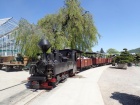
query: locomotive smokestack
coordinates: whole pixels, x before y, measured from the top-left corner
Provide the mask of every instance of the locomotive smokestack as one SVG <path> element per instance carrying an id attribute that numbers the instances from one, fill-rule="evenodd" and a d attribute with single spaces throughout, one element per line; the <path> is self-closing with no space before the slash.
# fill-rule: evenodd
<path id="1" fill-rule="evenodd" d="M 49 50 L 48 49 L 52 46 L 51 45 L 48 40 L 44 39 L 41 39 L 39 43 L 38 44 L 41 49 L 43 53 L 47 53 L 45 52 Z"/>

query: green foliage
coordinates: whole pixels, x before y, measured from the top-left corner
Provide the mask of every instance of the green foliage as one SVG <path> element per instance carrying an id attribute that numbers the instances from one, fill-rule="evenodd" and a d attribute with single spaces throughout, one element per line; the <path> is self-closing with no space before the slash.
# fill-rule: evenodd
<path id="1" fill-rule="evenodd" d="M 20 48 L 20 52 L 23 56 L 24 55 L 31 57 L 35 57 L 37 53 L 41 52 L 41 51 L 37 45 L 39 40 L 44 36 L 44 38 L 48 39 L 52 46 L 53 47 L 57 49 L 69 48 L 73 49 L 77 49 L 85 51 L 91 51 L 92 47 L 97 44 L 98 41 L 97 38 L 100 37 L 94 24 L 94 22 L 92 16 L 89 12 L 85 12 L 83 8 L 80 5 L 80 4 L 79 0 L 65 0 L 65 6 L 59 10 L 59 12 L 55 14 L 51 14 L 46 16 L 38 21 L 38 25 L 30 24 L 27 20 L 23 19 L 22 18 L 19 22 L 19 26 L 18 28 L 13 34 L 16 40 L 16 48 Z"/>
<path id="2" fill-rule="evenodd" d="M 124 51 L 127 51 L 127 48 L 123 48 Z"/>
<path id="3" fill-rule="evenodd" d="M 130 54 L 127 50 L 128 49 L 123 49 L 125 50 L 121 52 L 121 54 L 115 57 L 114 60 L 116 63 L 128 63 L 133 62 L 134 58 L 133 55 Z"/>
<path id="4" fill-rule="evenodd" d="M 61 21 L 58 14 L 50 14 L 52 15 L 48 15 L 40 20 L 38 22 L 39 27 L 41 27 L 43 32 L 44 32 L 46 36 L 50 43 L 51 43 L 52 47 L 55 47 L 57 49 L 63 49 L 65 45 L 68 45 L 68 41 L 62 30 L 62 26 Z"/>
<path id="5" fill-rule="evenodd" d="M 135 63 L 139 63 L 140 61 L 140 54 L 136 54 L 135 56 L 134 54 L 134 61 Z"/>
<path id="6" fill-rule="evenodd" d="M 120 59 L 120 56 L 117 56 L 113 58 L 113 62 L 118 63 L 119 63 Z"/>
<path id="7" fill-rule="evenodd" d="M 107 50 L 107 53 L 110 55 L 115 55 L 119 53 L 120 52 L 115 49 L 111 48 Z"/>
<path id="8" fill-rule="evenodd" d="M 23 56 L 24 55 L 31 57 L 35 57 L 37 53 L 39 53 L 40 50 L 38 46 L 37 47 L 38 42 L 43 35 L 43 34 L 39 28 L 35 25 L 31 24 L 26 20 L 25 19 L 21 19 L 19 22 L 19 26 L 17 30 L 14 32 L 13 33 L 14 36 L 16 40 L 16 48 L 20 47 L 18 48 L 20 48 L 20 52 Z"/>
<path id="9" fill-rule="evenodd" d="M 129 60 L 120 60 L 119 64 L 120 63 L 122 64 L 126 63 L 130 63 Z"/>
<path id="10" fill-rule="evenodd" d="M 48 39 L 51 40 L 51 43 L 55 48 L 60 49 L 68 47 L 73 49 L 77 49 L 85 51 L 91 51 L 91 48 L 98 43 L 97 38 L 98 37 L 100 37 L 94 24 L 92 16 L 89 12 L 85 12 L 83 8 L 80 5 L 80 4 L 79 0 L 65 0 L 65 6 L 59 10 L 60 11 L 56 14 L 54 14 L 48 15 L 40 20 L 39 19 L 38 25 L 44 30 L 42 31 L 46 33 Z"/>

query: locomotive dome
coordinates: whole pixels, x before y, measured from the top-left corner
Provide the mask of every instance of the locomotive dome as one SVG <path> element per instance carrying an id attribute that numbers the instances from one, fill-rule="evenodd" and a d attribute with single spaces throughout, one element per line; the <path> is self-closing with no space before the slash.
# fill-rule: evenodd
<path id="1" fill-rule="evenodd" d="M 45 52 L 51 47 L 51 45 L 48 40 L 45 39 L 41 39 L 39 43 L 38 44 L 38 45 L 44 53 Z"/>

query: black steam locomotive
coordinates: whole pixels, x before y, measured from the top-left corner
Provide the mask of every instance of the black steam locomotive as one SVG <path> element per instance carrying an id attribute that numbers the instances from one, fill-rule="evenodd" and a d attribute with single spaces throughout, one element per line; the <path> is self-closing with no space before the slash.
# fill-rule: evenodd
<path id="1" fill-rule="evenodd" d="M 55 49 L 50 52 L 52 53 L 46 53 L 51 46 L 49 42 L 47 40 L 43 39 L 41 39 L 41 40 L 38 44 L 42 51 L 41 57 L 39 61 L 34 64 L 32 64 L 29 71 L 31 75 L 28 79 L 28 81 L 29 87 L 35 89 L 44 88 L 46 89 L 55 87 L 59 82 L 65 80 L 66 78 L 75 74 L 77 70 L 76 63 L 76 50 L 65 49 L 63 50 L 55 50 Z"/>

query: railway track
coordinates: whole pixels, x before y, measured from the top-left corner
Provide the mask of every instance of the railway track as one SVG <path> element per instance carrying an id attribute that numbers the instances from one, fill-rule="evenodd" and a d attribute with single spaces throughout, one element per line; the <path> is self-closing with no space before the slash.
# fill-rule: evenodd
<path id="1" fill-rule="evenodd" d="M 29 102 L 38 96 L 45 92 L 46 92 L 46 90 L 42 90 L 28 89 L 24 89 L 20 91 L 16 92 L 17 89 L 26 85 L 26 81 L 24 81 L 20 83 L 6 88 L 0 90 L 0 94 L 7 94 L 7 95 L 4 96 L 2 100 L 0 100 L 0 105 L 28 105 Z M 10 91 L 14 91 L 16 91 L 11 94 L 10 95 Z M 9 92 L 9 96 L 7 93 Z"/>
<path id="2" fill-rule="evenodd" d="M 0 90 L 0 91 L 4 91 L 8 89 L 10 89 L 17 86 L 21 85 L 26 83 L 28 81 L 22 81 L 21 83 L 8 87 Z"/>

